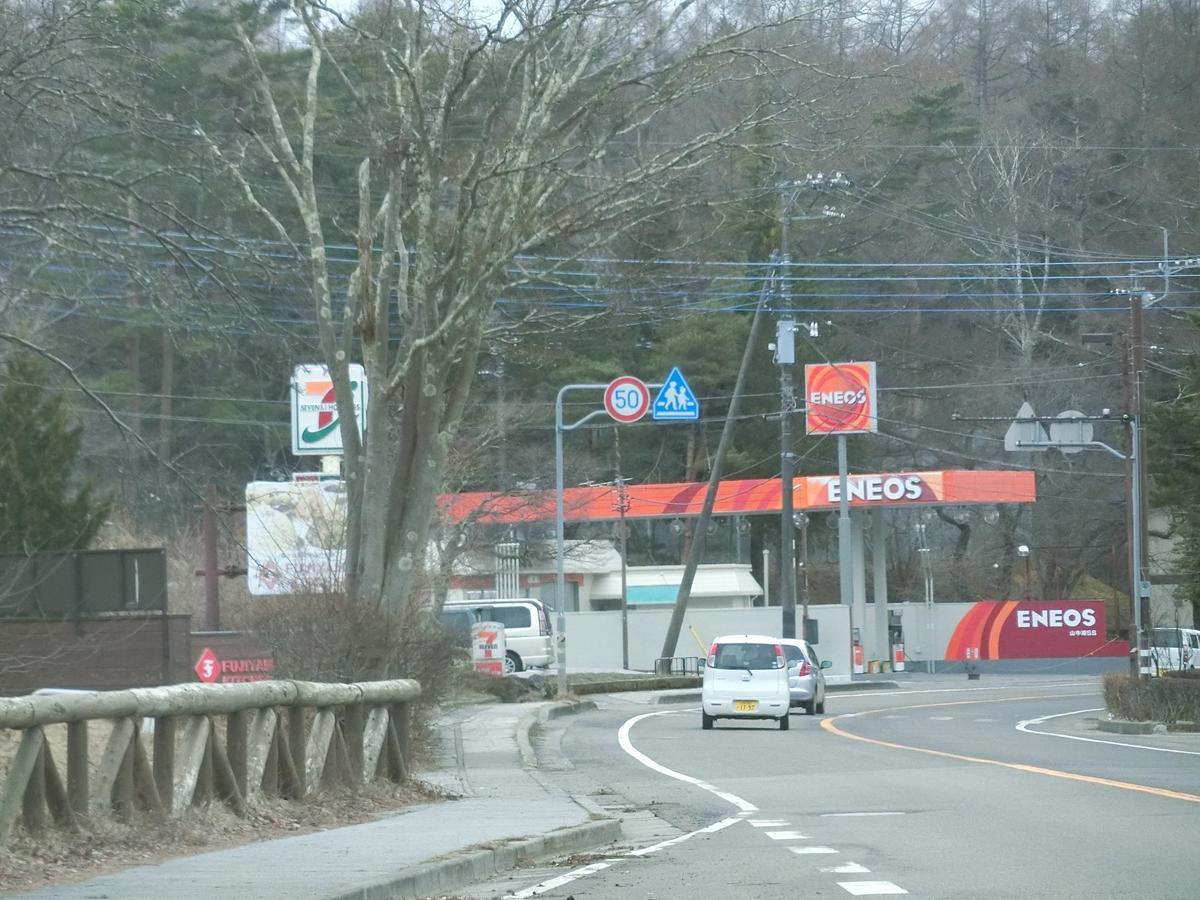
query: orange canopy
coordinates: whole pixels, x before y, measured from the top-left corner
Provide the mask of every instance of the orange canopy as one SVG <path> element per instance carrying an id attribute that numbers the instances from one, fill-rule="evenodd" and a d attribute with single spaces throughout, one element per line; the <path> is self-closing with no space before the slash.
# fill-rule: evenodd
<path id="1" fill-rule="evenodd" d="M 850 475 L 848 481 L 851 508 L 1018 503 L 1031 503 L 1036 499 L 1034 472 L 1021 470 L 945 470 L 937 471 Z M 555 519 L 555 497 L 553 491 L 505 493 L 477 492 L 441 495 L 438 507 L 449 520 L 508 524 Z M 707 487 L 706 482 L 629 485 L 626 489 L 629 506 L 625 514 L 627 518 L 697 517 L 703 505 Z M 739 515 L 775 513 L 781 511 L 782 481 L 777 479 L 722 480 L 718 486 L 713 515 Z M 564 520 L 574 522 L 619 519 L 617 488 L 611 486 L 573 487 L 564 490 Z M 793 481 L 793 505 L 796 510 L 835 509 L 839 504 L 839 480 L 837 476 L 801 476 Z"/>

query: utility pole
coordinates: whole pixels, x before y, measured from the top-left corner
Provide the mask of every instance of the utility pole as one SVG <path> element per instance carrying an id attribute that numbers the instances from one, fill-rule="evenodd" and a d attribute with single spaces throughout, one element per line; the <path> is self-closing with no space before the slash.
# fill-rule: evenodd
<path id="1" fill-rule="evenodd" d="M 621 467 L 619 441 L 619 430 L 614 430 L 615 459 L 615 483 L 617 491 L 616 507 L 619 514 L 619 538 L 621 562 L 621 612 L 622 634 L 622 669 L 629 670 L 628 625 L 627 566 L 627 538 L 626 513 L 631 506 L 626 489 L 626 482 L 621 473 Z"/>
<path id="2" fill-rule="evenodd" d="M 789 224 L 792 219 L 791 208 L 798 188 L 822 189 L 849 186 L 849 181 L 840 171 L 829 175 L 821 173 L 807 175 L 803 182 L 791 182 L 781 185 L 779 199 L 780 243 L 775 262 L 775 301 L 777 317 L 775 360 L 780 369 L 781 427 L 780 470 L 781 474 L 780 565 L 780 585 L 782 616 L 782 638 L 796 638 L 796 588 L 794 500 L 794 462 L 792 417 L 796 409 L 794 378 L 796 325 L 791 308 L 791 293 L 787 284 L 790 266 L 789 243 Z M 796 217 L 802 219 L 841 218 L 845 215 L 826 205 L 819 215 Z"/>
<path id="3" fill-rule="evenodd" d="M 781 542 L 780 583 L 782 614 L 782 637 L 791 639 L 796 637 L 795 603 L 796 599 L 794 561 L 794 513 L 793 482 L 794 474 L 792 442 L 792 416 L 796 405 L 795 400 L 793 370 L 795 359 L 794 335 L 796 326 L 788 308 L 784 283 L 788 265 L 787 246 L 788 198 L 781 193 L 781 246 L 778 258 L 775 292 L 778 319 L 775 349 L 775 360 L 780 369 L 781 421 L 781 451 L 780 455 L 781 483 L 781 504 L 780 537 Z"/>

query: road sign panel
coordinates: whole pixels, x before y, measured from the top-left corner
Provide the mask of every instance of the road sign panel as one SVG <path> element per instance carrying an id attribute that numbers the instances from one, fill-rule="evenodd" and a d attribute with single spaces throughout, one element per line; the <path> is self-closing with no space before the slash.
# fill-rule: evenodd
<path id="1" fill-rule="evenodd" d="M 218 681 L 221 673 L 220 660 L 211 648 L 205 647 L 194 668 L 200 680 L 207 685 Z"/>
<path id="2" fill-rule="evenodd" d="M 655 421 L 677 421 L 681 420 L 692 421 L 698 420 L 700 415 L 700 407 L 697 399 L 678 367 L 673 367 L 663 384 L 653 404 L 652 416 Z"/>
<path id="3" fill-rule="evenodd" d="M 605 390 L 604 399 L 605 409 L 614 420 L 623 424 L 630 424 L 642 418 L 650 407 L 650 396 L 648 387 L 641 380 L 631 376 L 620 376 L 612 381 Z"/>
<path id="4" fill-rule="evenodd" d="M 1011 452 L 1041 452 L 1049 448 L 1049 437 L 1045 429 L 1038 421 L 1013 421 L 1007 430 L 1004 441 L 1005 450 Z M 1029 420 L 1035 418 L 1035 412 L 1030 403 L 1024 402 L 1018 411 L 1016 420 Z"/>
<path id="5" fill-rule="evenodd" d="M 1085 447 L 1072 445 L 1085 444 L 1094 440 L 1094 428 L 1091 422 L 1081 421 L 1084 417 L 1084 413 L 1076 410 L 1067 410 L 1058 414 L 1056 421 L 1049 422 L 1048 430 L 1050 442 L 1056 445 L 1061 452 L 1070 454 L 1082 452 Z"/>

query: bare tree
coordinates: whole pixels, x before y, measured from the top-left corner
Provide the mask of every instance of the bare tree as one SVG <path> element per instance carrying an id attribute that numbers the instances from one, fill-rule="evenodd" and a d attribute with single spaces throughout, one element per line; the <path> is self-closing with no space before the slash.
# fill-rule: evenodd
<path id="1" fill-rule="evenodd" d="M 236 156 L 210 137 L 246 199 L 304 263 L 317 313 L 321 353 L 329 367 L 338 399 L 349 496 L 347 589 L 392 607 L 404 605 L 423 561 L 438 489 L 476 371 L 481 344 L 496 299 L 530 278 L 522 255 L 540 251 L 571 259 L 681 202 L 670 189 L 745 139 L 753 127 L 796 105 L 796 47 L 768 45 L 769 27 L 724 28 L 718 38 L 696 33 L 686 2 L 665 10 L 659 0 L 577 0 L 568 3 L 508 2 L 486 20 L 471 4 L 376 3 L 352 19 L 317 0 L 293 0 L 290 8 L 307 67 L 289 81 L 259 38 L 262 22 L 229 9 L 228 29 L 250 69 L 258 110 L 241 123 L 248 136 Z M 320 171 L 328 151 L 358 158 L 354 269 L 343 293 L 331 278 L 327 246 L 339 226 Z M 369 382 L 366 442 L 355 431 L 347 364 L 360 353 Z M 262 191 L 249 171 L 265 159 L 284 188 L 288 206 Z M 332 134 L 325 113 L 333 102 L 353 109 Z M 743 89 L 743 82 L 766 75 L 776 87 L 766 94 Z M 633 139 L 669 124 L 671 139 L 648 143 Z"/>

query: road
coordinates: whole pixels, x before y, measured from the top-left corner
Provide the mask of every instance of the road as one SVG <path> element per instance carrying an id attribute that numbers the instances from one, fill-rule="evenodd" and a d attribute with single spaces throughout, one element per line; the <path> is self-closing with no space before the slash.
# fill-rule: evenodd
<path id="1" fill-rule="evenodd" d="M 541 777 L 592 803 L 627 815 L 626 844 L 602 855 L 561 861 L 459 892 L 465 897 L 631 898 L 710 898 L 841 897 L 904 894 L 933 898 L 1086 897 L 1171 897 L 1193 893 L 1196 842 L 1200 832 L 1200 735 L 1124 736 L 1097 731 L 1094 721 L 1103 705 L 1098 678 L 1008 677 L 976 682 L 943 678 L 912 679 L 902 690 L 830 695 L 826 716 L 795 715 L 787 733 L 768 723 L 719 723 L 715 730 L 702 733 L 696 704 L 652 705 L 630 695 L 605 696 L 598 711 L 559 722 L 539 740 Z"/>

